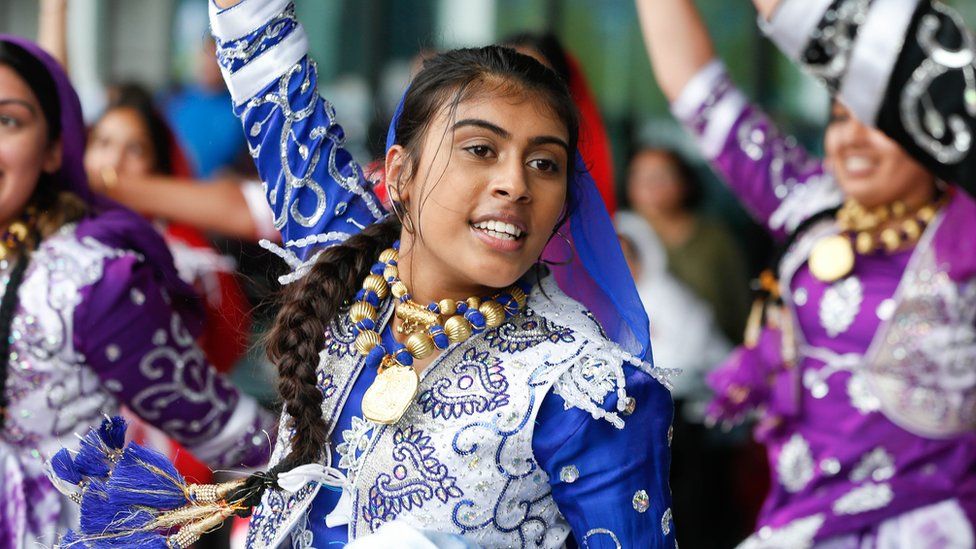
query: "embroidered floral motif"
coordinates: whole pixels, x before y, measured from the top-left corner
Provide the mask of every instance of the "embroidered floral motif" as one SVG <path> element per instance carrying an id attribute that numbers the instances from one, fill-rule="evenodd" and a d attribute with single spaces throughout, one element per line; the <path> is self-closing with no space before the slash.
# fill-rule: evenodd
<path id="1" fill-rule="evenodd" d="M 892 489 L 888 484 L 876 484 L 870 483 L 853 489 L 835 501 L 832 507 L 835 514 L 840 515 L 856 514 L 880 509 L 886 506 L 893 500 L 894 496 Z"/>
<path id="2" fill-rule="evenodd" d="M 431 387 L 420 394 L 418 400 L 424 412 L 429 413 L 435 418 L 457 418 L 466 415 L 494 410 L 508 402 L 508 382 L 504 374 L 501 360 L 491 355 L 489 351 L 479 351 L 476 347 L 465 351 L 462 360 L 452 367 L 453 376 L 440 378 Z"/>
<path id="3" fill-rule="evenodd" d="M 516 353 L 521 352 L 547 341 L 556 343 L 560 342 L 571 343 L 576 341 L 573 330 L 565 327 L 555 325 L 527 307 L 523 315 L 515 318 L 494 330 L 487 332 L 484 337 L 490 348 L 506 353 Z"/>
<path id="4" fill-rule="evenodd" d="M 423 507 L 424 502 L 435 498 L 445 504 L 450 498 L 458 498 L 463 496 L 463 492 L 456 484 L 456 478 L 450 474 L 446 466 L 433 456 L 434 452 L 430 437 L 421 430 L 408 426 L 401 429 L 397 429 L 393 436 L 393 458 L 396 463 L 391 474 L 381 473 L 369 491 L 368 496 L 369 500 L 363 511 L 364 518 L 369 521 L 371 528 L 377 528 L 383 523 L 394 519 L 401 511 Z"/>
<path id="5" fill-rule="evenodd" d="M 353 333 L 351 325 L 347 325 L 341 322 L 333 322 L 328 330 L 325 342 L 324 349 L 326 353 L 333 357 L 340 358 L 351 356 L 357 356 L 358 354 L 354 346 L 356 335 Z"/>
<path id="6" fill-rule="evenodd" d="M 803 490 L 814 476 L 814 462 L 808 442 L 797 432 L 790 439 L 783 447 L 778 457 L 776 466 L 777 474 L 780 483 L 789 493 L 795 493 Z"/>
<path id="7" fill-rule="evenodd" d="M 881 409 L 881 401 L 871 391 L 866 382 L 862 374 L 856 372 L 851 375 L 848 381 L 847 390 L 852 406 L 864 415 Z"/>
<path id="8" fill-rule="evenodd" d="M 353 478 L 360 465 L 363 453 L 367 450 L 371 436 L 374 432 L 375 424 L 354 416 L 351 421 L 351 428 L 342 432 L 343 442 L 336 446 L 336 451 L 340 458 L 338 467 L 347 471 L 347 477 Z"/>
<path id="9" fill-rule="evenodd" d="M 835 337 L 847 331 L 853 323 L 860 310 L 863 299 L 863 287 L 858 277 L 852 276 L 837 282 L 827 289 L 820 304 L 819 313 L 820 323 L 830 337 Z"/>

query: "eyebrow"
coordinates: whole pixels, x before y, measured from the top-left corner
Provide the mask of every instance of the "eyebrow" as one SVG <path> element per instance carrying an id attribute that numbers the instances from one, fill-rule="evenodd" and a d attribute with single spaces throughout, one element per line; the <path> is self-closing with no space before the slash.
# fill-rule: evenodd
<path id="1" fill-rule="evenodd" d="M 452 130 L 456 130 L 462 127 L 469 126 L 477 127 L 485 129 L 505 139 L 509 139 L 512 137 L 511 133 L 497 125 L 482 119 L 464 119 L 459 121 L 452 126 Z M 570 148 L 568 144 L 565 140 L 555 136 L 547 135 L 533 137 L 529 140 L 530 144 L 535 145 L 554 144 L 560 146 L 565 149 L 568 155 Z"/>
<path id="2" fill-rule="evenodd" d="M 25 100 L 11 98 L 9 99 L 0 99 L 0 106 L 11 104 L 18 105 L 22 106 L 29 110 L 32 114 L 36 114 L 36 110 L 32 104 Z"/>

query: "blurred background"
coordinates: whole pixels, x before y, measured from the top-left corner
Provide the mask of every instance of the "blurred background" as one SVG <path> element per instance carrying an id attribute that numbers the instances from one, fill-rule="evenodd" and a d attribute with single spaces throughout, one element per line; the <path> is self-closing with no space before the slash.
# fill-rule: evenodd
<path id="1" fill-rule="evenodd" d="M 668 105 L 653 79 L 632 0 L 295 0 L 298 16 L 308 32 L 313 56 L 318 64 L 322 95 L 334 104 L 351 150 L 363 165 L 382 156 L 388 120 L 407 83 L 416 59 L 423 52 L 498 42 L 524 32 L 553 34 L 578 62 L 595 99 L 608 136 L 618 204 L 626 210 L 628 178 L 635 153 L 648 146 L 674 150 L 687 159 L 702 196 L 691 205 L 702 224 L 716 228 L 730 245 L 714 235 L 695 249 L 690 245 L 667 247 L 668 262 L 676 262 L 695 254 L 720 254 L 681 266 L 669 263 L 670 273 L 707 307 L 720 333 L 709 336 L 721 352 L 700 370 L 713 368 L 733 345 L 740 343 L 748 309 L 749 281 L 768 264 L 773 245 L 711 173 L 668 110 Z M 231 104 L 218 71 L 208 37 L 206 0 L 70 0 L 67 4 L 67 51 L 71 76 L 81 96 L 88 122 L 99 120 L 119 83 L 136 83 L 149 90 L 189 158 L 195 181 L 203 185 L 229 168 L 246 180 L 250 176 L 243 133 L 231 113 Z M 768 475 L 762 450 L 750 441 L 747 427 L 731 432 L 703 429 L 700 405 L 708 399 L 695 388 L 676 396 L 680 417 L 676 421 L 672 488 L 681 545 L 686 548 L 730 546 L 752 531 L 754 517 L 766 489 Z M 829 102 L 825 90 L 791 66 L 759 33 L 750 1 L 698 1 L 718 51 L 740 87 L 788 132 L 813 151 L 820 151 Z M 235 383 L 274 407 L 274 371 L 259 342 L 274 315 L 274 277 L 285 270 L 279 261 L 248 241 L 211 234 L 214 245 L 234 262 L 254 312 L 249 349 L 232 369 Z M 37 0 L 0 0 L 0 32 L 36 38 L 42 3 Z M 655 321 L 662 313 L 649 303 L 655 356 L 664 356 L 663 331 L 655 334 Z M 951 2 L 971 22 L 976 21 L 976 1 L 958 0 Z M 230 120 L 220 134 L 214 128 L 223 121 L 204 113 L 209 110 Z"/>

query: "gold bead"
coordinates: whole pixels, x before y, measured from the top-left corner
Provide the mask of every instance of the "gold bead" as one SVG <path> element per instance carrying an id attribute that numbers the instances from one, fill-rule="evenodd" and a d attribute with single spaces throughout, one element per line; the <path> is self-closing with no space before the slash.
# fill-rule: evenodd
<path id="1" fill-rule="evenodd" d="M 425 358 L 431 354 L 435 348 L 432 338 L 427 333 L 416 333 L 407 338 L 405 345 L 409 352 L 415 357 L 419 359 Z"/>
<path id="2" fill-rule="evenodd" d="M 459 315 L 456 315 L 449 318 L 444 325 L 444 329 L 449 338 L 452 343 L 458 343 L 464 341 L 470 337 L 472 333 L 472 328 L 470 324 L 466 319 Z"/>
<path id="3" fill-rule="evenodd" d="M 525 292 L 518 286 L 512 286 L 509 291 L 510 295 L 514 298 L 518 305 L 520 309 L 525 307 L 527 299 Z"/>
<path id="4" fill-rule="evenodd" d="M 389 294 L 389 286 L 382 276 L 375 274 L 370 274 L 365 279 L 363 283 L 363 288 L 373 291 L 377 295 L 380 300 L 385 299 Z"/>
<path id="5" fill-rule="evenodd" d="M 456 311 L 456 301 L 449 299 L 442 299 L 438 304 L 441 315 L 453 315 Z"/>
<path id="6" fill-rule="evenodd" d="M 875 244 L 872 235 L 868 233 L 858 233 L 855 240 L 855 247 L 858 253 L 864 255 L 871 253 L 873 251 Z"/>
<path id="7" fill-rule="evenodd" d="M 407 287 L 403 282 L 398 280 L 391 287 L 391 291 L 394 297 L 400 299 L 409 292 Z"/>
<path id="8" fill-rule="evenodd" d="M 925 223 L 930 223 L 934 218 L 936 213 L 936 209 L 931 205 L 927 205 L 920 209 L 916 214 L 918 219 Z"/>
<path id="9" fill-rule="evenodd" d="M 894 217 L 901 217 L 905 215 L 907 208 L 904 202 L 900 201 L 897 201 L 891 204 L 891 212 Z"/>
<path id="10" fill-rule="evenodd" d="M 391 261 L 398 261 L 398 253 L 394 248 L 390 248 L 385 250 L 381 253 L 379 257 L 379 261 L 382 262 L 387 263 Z"/>
<path id="11" fill-rule="evenodd" d="M 505 311 L 503 306 L 499 303 L 495 301 L 487 301 L 480 306 L 479 310 L 485 318 L 487 328 L 495 328 L 501 325 L 505 319 Z"/>
<path id="12" fill-rule="evenodd" d="M 917 220 L 913 219 L 908 219 L 902 223 L 901 227 L 903 231 L 908 239 L 913 241 L 919 238 L 921 234 L 921 226 Z"/>
<path id="13" fill-rule="evenodd" d="M 28 227 L 23 222 L 17 221 L 9 226 L 7 230 L 11 237 L 18 243 L 23 241 L 27 237 L 28 233 Z"/>
<path id="14" fill-rule="evenodd" d="M 880 238 L 885 247 L 888 252 L 892 252 L 898 249 L 902 242 L 902 240 L 897 230 L 892 228 L 888 228 L 881 232 Z"/>
<path id="15" fill-rule="evenodd" d="M 355 346 L 358 352 L 363 355 L 368 355 L 370 351 L 382 342 L 380 336 L 375 330 L 361 330 L 355 341 Z"/>
<path id="16" fill-rule="evenodd" d="M 469 308 L 478 309 L 480 306 L 481 302 L 480 298 L 474 297 L 469 297 L 466 301 L 467 304 Z"/>
<path id="17" fill-rule="evenodd" d="M 367 302 L 356 302 L 351 306 L 349 313 L 350 319 L 353 323 L 357 323 L 367 318 L 371 320 L 375 320 L 377 316 L 375 308 Z"/>
<path id="18" fill-rule="evenodd" d="M 384 268 L 383 275 L 384 279 L 388 280 L 392 278 L 393 279 L 399 279 L 399 274 L 398 267 L 395 265 L 389 265 Z"/>

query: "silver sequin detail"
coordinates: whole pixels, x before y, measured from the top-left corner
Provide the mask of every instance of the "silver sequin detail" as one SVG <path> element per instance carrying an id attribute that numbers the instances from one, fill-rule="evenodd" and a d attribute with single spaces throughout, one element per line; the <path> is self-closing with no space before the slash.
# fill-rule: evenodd
<path id="1" fill-rule="evenodd" d="M 876 482 L 882 482 L 888 480 L 894 476 L 895 470 L 894 460 L 893 456 L 882 447 L 878 447 L 870 452 L 863 455 L 858 463 L 851 472 L 850 479 L 853 482 L 858 483 L 868 480 L 872 480 Z"/>
<path id="2" fill-rule="evenodd" d="M 639 513 L 643 513 L 647 511 L 650 505 L 649 496 L 645 490 L 638 490 L 634 495 L 632 499 L 632 504 L 634 509 Z"/>
<path id="3" fill-rule="evenodd" d="M 886 321 L 890 319 L 896 307 L 895 299 L 889 298 L 881 302 L 876 309 L 876 314 L 879 319 L 883 321 Z"/>
<path id="4" fill-rule="evenodd" d="M 808 291 L 804 288 L 800 287 L 793 294 L 793 302 L 798 306 L 802 306 L 806 304 L 808 299 Z"/>
<path id="5" fill-rule="evenodd" d="M 130 292 L 130 298 L 134 304 L 142 306 L 146 300 L 146 296 L 142 291 L 137 288 L 132 288 Z"/>
<path id="6" fill-rule="evenodd" d="M 826 458 L 820 461 L 820 468 L 824 475 L 829 476 L 833 476 L 839 473 L 841 468 L 841 465 L 838 459 L 834 458 Z"/>
<path id="7" fill-rule="evenodd" d="M 881 401 L 871 391 L 863 374 L 856 372 L 849 378 L 847 385 L 847 392 L 853 407 L 863 414 L 867 414 L 881 409 Z"/>
<path id="8" fill-rule="evenodd" d="M 624 408 L 621 412 L 621 415 L 625 416 L 629 416 L 635 411 L 636 407 L 636 399 L 632 397 L 627 397 L 624 402 Z"/>
<path id="9" fill-rule="evenodd" d="M 672 513 L 671 508 L 667 508 L 664 513 L 661 520 L 661 526 L 663 534 L 669 535 L 671 531 Z"/>
<path id="10" fill-rule="evenodd" d="M 561 468 L 559 474 L 559 478 L 561 482 L 566 483 L 574 483 L 579 477 L 579 472 L 578 468 L 574 465 L 568 465 Z"/>
<path id="11" fill-rule="evenodd" d="M 853 276 L 837 282 L 827 289 L 820 304 L 819 313 L 820 323 L 830 337 L 835 337 L 847 331 L 853 323 L 860 310 L 863 299 L 863 287 L 858 277 Z"/>
<path id="12" fill-rule="evenodd" d="M 783 447 L 778 457 L 776 465 L 777 475 L 779 482 L 788 492 L 793 493 L 802 491 L 814 476 L 814 462 L 808 442 L 797 432 L 790 439 Z"/>
<path id="13" fill-rule="evenodd" d="M 111 344 L 106 347 L 105 351 L 106 357 L 109 361 L 113 362 L 117 361 L 120 357 L 121 352 L 118 346 L 113 344 Z"/>
<path id="14" fill-rule="evenodd" d="M 893 500 L 894 494 L 889 484 L 866 484 L 850 491 L 835 501 L 832 507 L 835 514 L 840 515 L 856 514 L 880 509 L 888 505 Z"/>

